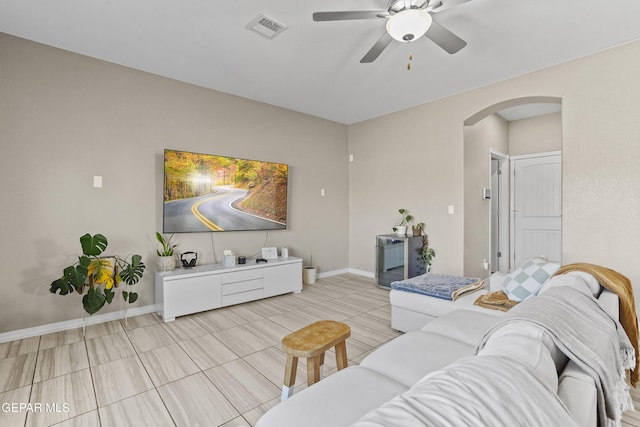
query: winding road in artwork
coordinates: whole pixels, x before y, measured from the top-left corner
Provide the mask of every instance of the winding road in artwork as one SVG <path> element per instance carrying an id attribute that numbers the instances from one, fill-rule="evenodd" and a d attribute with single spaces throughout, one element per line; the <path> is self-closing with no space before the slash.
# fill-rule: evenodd
<path id="1" fill-rule="evenodd" d="M 233 202 L 246 196 L 247 190 L 226 186 L 215 187 L 216 192 L 198 197 L 176 200 L 164 203 L 164 233 L 185 232 L 229 231 L 246 230 L 285 229 L 286 225 L 241 211 L 232 206 Z"/>

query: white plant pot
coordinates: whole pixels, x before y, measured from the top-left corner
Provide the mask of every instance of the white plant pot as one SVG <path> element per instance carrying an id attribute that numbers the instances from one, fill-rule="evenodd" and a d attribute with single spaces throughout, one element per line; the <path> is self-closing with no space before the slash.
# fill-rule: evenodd
<path id="1" fill-rule="evenodd" d="M 313 266 L 306 266 L 308 267 L 303 267 L 303 283 L 308 285 L 315 284 L 316 280 L 317 272 L 317 267 Z"/>
<path id="2" fill-rule="evenodd" d="M 157 271 L 171 271 L 175 269 L 176 265 L 176 260 L 174 256 L 158 256 L 156 261 Z"/>
<path id="3" fill-rule="evenodd" d="M 404 236 L 406 235 L 407 227 L 408 226 L 396 226 L 396 232 L 398 236 Z"/>

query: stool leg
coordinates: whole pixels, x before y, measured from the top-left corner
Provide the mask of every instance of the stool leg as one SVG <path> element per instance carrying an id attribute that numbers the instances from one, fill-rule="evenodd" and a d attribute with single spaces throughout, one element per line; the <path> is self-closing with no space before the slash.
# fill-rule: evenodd
<path id="1" fill-rule="evenodd" d="M 324 378 L 324 364 L 325 352 L 323 352 L 322 354 L 321 352 L 320 358 L 319 377 L 320 379 Z"/>
<path id="2" fill-rule="evenodd" d="M 321 361 L 320 354 L 312 357 L 307 358 L 307 382 L 309 386 L 313 385 L 314 383 L 319 381 L 320 377 L 320 359 Z"/>
<path id="3" fill-rule="evenodd" d="M 338 370 L 342 370 L 348 366 L 348 362 L 346 350 L 346 341 L 342 341 L 335 346 L 336 360 Z"/>
<path id="4" fill-rule="evenodd" d="M 294 390 L 294 386 L 296 377 L 297 369 L 298 358 L 294 356 L 288 354 L 285 368 L 285 372 L 284 381 L 282 389 L 281 401 L 285 400 L 293 394 Z"/>

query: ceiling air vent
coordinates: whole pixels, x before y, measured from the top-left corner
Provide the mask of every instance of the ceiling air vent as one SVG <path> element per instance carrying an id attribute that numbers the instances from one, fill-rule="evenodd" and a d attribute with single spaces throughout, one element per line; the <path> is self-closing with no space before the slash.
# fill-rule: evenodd
<path id="1" fill-rule="evenodd" d="M 264 15 L 259 15 L 245 27 L 269 39 L 272 39 L 287 29 L 288 27 Z"/>

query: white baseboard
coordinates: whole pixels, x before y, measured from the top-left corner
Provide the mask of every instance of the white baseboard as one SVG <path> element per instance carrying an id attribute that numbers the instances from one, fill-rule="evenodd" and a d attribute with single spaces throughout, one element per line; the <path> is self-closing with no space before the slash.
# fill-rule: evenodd
<path id="1" fill-rule="evenodd" d="M 12 331 L 0 333 L 0 343 L 8 342 L 21 339 L 28 338 L 71 329 L 87 326 L 130 317 L 156 312 L 156 305 L 146 305 L 148 306 L 139 307 L 107 313 L 94 315 L 83 318 L 74 319 Z"/>
<path id="2" fill-rule="evenodd" d="M 317 276 L 319 278 L 324 278 L 346 273 L 348 272 L 348 269 L 344 268 L 346 269 L 330 270 L 332 271 L 323 272 L 319 272 Z"/>
<path id="3" fill-rule="evenodd" d="M 98 314 L 84 318 L 80 318 L 12 331 L 0 333 L 0 343 L 8 342 L 62 331 L 77 328 L 101 323 L 155 312 L 157 311 L 155 305 L 146 305 L 148 306 L 139 307 L 102 314 Z M 362 270 L 347 268 L 318 273 L 318 278 L 323 278 L 348 273 L 354 274 L 371 278 L 375 277 L 374 273 Z"/>
<path id="4" fill-rule="evenodd" d="M 367 271 L 363 270 L 349 268 L 348 271 L 350 273 L 366 277 L 374 279 L 375 278 L 375 274 L 372 272 Z"/>

